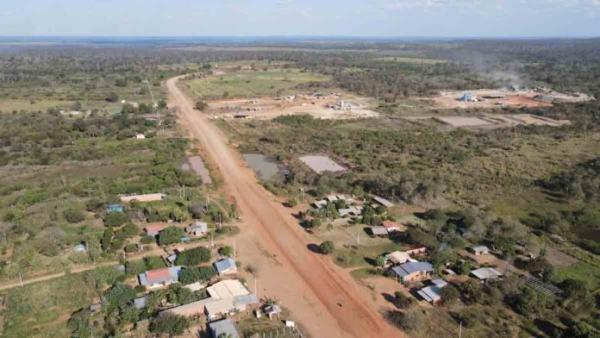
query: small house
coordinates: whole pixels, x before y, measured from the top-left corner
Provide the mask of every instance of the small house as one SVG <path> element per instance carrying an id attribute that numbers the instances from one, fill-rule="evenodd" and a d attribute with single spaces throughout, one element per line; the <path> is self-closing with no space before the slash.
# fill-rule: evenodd
<path id="1" fill-rule="evenodd" d="M 144 134 L 138 133 L 139 134 L 135 134 L 137 135 L 135 136 L 137 140 L 142 140 L 146 138 Z"/>
<path id="2" fill-rule="evenodd" d="M 164 268 L 147 271 L 138 275 L 139 284 L 147 287 L 151 289 L 170 285 L 178 281 L 181 270 L 181 266 L 175 266 L 173 267 Z"/>
<path id="3" fill-rule="evenodd" d="M 133 201 L 142 202 L 148 202 L 159 201 L 163 200 L 166 196 L 165 194 L 159 193 L 154 193 L 152 194 L 145 194 L 137 195 L 121 196 L 120 198 L 121 202 L 128 203 Z"/>
<path id="4" fill-rule="evenodd" d="M 134 307 L 139 310 L 145 308 L 147 304 L 148 296 L 142 296 L 144 297 L 135 298 L 134 301 Z"/>
<path id="5" fill-rule="evenodd" d="M 273 305 L 268 305 L 264 307 L 264 310 L 265 314 L 270 318 L 268 319 L 273 319 L 279 316 L 282 312 L 282 311 L 281 307 L 277 304 L 271 304 Z"/>
<path id="6" fill-rule="evenodd" d="M 479 246 L 475 246 L 471 247 L 471 251 L 476 255 L 480 255 L 489 254 L 489 249 L 487 246 L 483 245 L 477 245 Z"/>
<path id="7" fill-rule="evenodd" d="M 405 251 L 405 252 L 411 256 L 415 256 L 420 255 L 427 253 L 427 248 L 424 246 L 415 246 L 417 247 L 413 247 Z"/>
<path id="8" fill-rule="evenodd" d="M 389 220 L 386 220 L 382 222 L 382 226 L 388 231 L 388 233 L 398 232 L 402 232 L 406 231 L 406 227 L 405 226 L 393 221 Z"/>
<path id="9" fill-rule="evenodd" d="M 379 226 L 373 226 L 371 227 L 370 228 L 370 232 L 371 232 L 373 236 L 383 237 L 387 237 L 388 236 L 388 232 L 386 228 L 385 230 L 385 227 Z"/>
<path id="10" fill-rule="evenodd" d="M 403 264 L 396 266 L 392 268 L 392 272 L 399 278 L 401 282 L 405 284 L 424 280 L 430 278 L 433 271 L 433 267 L 430 263 L 426 262 L 408 262 Z"/>
<path id="11" fill-rule="evenodd" d="M 388 254 L 384 257 L 385 259 L 386 265 L 394 265 L 403 264 L 407 262 L 414 261 L 414 260 L 410 258 L 410 255 L 405 252 L 399 251 L 395 251 L 393 252 Z"/>
<path id="12" fill-rule="evenodd" d="M 89 311 L 93 313 L 99 312 L 100 311 L 102 307 L 101 303 L 94 303 L 89 306 Z"/>
<path id="13" fill-rule="evenodd" d="M 152 224 L 148 224 L 144 227 L 144 231 L 145 231 L 147 235 L 152 237 L 156 236 L 163 230 L 169 226 L 167 223 L 150 223 Z"/>
<path id="14" fill-rule="evenodd" d="M 382 197 L 378 196 L 373 196 L 373 200 L 378 204 L 383 206 L 387 208 L 390 208 L 394 206 L 394 203 Z"/>
<path id="15" fill-rule="evenodd" d="M 208 324 L 211 334 L 213 338 L 220 338 L 224 337 L 231 338 L 239 338 L 240 336 L 236 327 L 234 323 L 229 319 L 223 319 L 223 320 L 212 322 Z"/>
<path id="16" fill-rule="evenodd" d="M 441 279 L 437 279 L 432 281 L 432 285 L 427 286 L 417 291 L 417 293 L 421 298 L 430 303 L 434 304 L 440 302 L 442 299 L 442 289 L 447 286 L 447 282 Z"/>
<path id="17" fill-rule="evenodd" d="M 85 253 L 87 250 L 86 244 L 84 243 L 79 243 L 73 247 L 73 251 L 79 253 Z"/>
<path id="18" fill-rule="evenodd" d="M 485 281 L 493 279 L 497 279 L 501 277 L 502 273 L 493 268 L 485 267 L 474 270 L 471 271 L 470 274 L 475 277 L 481 281 Z"/>
<path id="19" fill-rule="evenodd" d="M 214 266 L 219 275 L 222 275 L 233 274 L 237 273 L 237 267 L 236 263 L 234 259 L 230 257 L 228 257 L 220 260 L 214 263 Z"/>
<path id="20" fill-rule="evenodd" d="M 197 237 L 201 237 L 205 236 L 208 232 L 208 224 L 204 222 L 197 222 L 192 225 L 191 225 L 186 228 L 186 232 L 191 236 Z"/>
<path id="21" fill-rule="evenodd" d="M 107 207 L 106 212 L 109 213 L 115 213 L 120 212 L 120 213 L 124 212 L 124 209 L 122 205 L 114 203 L 115 204 L 109 204 Z"/>

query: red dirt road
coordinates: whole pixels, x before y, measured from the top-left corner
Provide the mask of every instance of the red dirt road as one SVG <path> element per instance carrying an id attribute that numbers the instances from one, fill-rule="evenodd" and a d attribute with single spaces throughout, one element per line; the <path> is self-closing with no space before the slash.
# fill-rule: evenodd
<path id="1" fill-rule="evenodd" d="M 193 104 L 176 85 L 179 78 L 173 78 L 167 81 L 170 105 L 177 108 L 180 121 L 193 137 L 199 140 L 212 161 L 219 169 L 225 184 L 224 191 L 235 199 L 243 219 L 240 236 L 236 243 L 239 261 L 250 264 L 258 270 L 259 297 L 269 296 L 280 300 L 284 306 L 290 309 L 292 314 L 302 325 L 305 332 L 313 337 L 404 337 L 402 333 L 389 325 L 378 312 L 368 293 L 357 285 L 347 272 L 334 265 L 329 258 L 316 255 L 307 249 L 309 241 L 288 210 L 275 200 L 274 196 L 258 184 L 251 170 L 244 165 L 240 155 L 229 147 L 226 136 L 201 113 L 193 109 Z"/>

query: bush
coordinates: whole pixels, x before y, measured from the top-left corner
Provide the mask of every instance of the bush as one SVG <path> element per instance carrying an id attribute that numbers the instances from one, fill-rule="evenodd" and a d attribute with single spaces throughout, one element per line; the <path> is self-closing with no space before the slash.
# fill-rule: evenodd
<path id="1" fill-rule="evenodd" d="M 326 255 L 332 253 L 335 249 L 333 242 L 329 241 L 323 241 L 319 246 L 319 252 Z"/>
<path id="2" fill-rule="evenodd" d="M 103 221 L 105 226 L 119 227 L 129 220 L 125 213 L 118 212 L 114 212 L 112 213 L 108 213 L 105 217 Z"/>
<path id="3" fill-rule="evenodd" d="M 183 284 L 190 284 L 196 282 L 204 282 L 209 280 L 216 275 L 215 269 L 211 266 L 201 266 L 199 267 L 191 267 L 185 268 L 182 270 L 179 281 Z"/>
<path id="4" fill-rule="evenodd" d="M 175 263 L 179 265 L 191 266 L 210 261 L 211 255 L 210 250 L 204 247 L 195 248 L 188 250 L 184 251 L 177 256 Z"/>
<path id="5" fill-rule="evenodd" d="M 139 245 L 131 243 L 133 244 L 129 244 L 124 247 L 124 251 L 128 253 L 137 252 L 138 250 L 138 246 Z"/>
<path id="6" fill-rule="evenodd" d="M 460 296 L 460 294 L 456 287 L 452 286 L 454 285 L 449 284 L 441 290 L 441 297 L 444 304 L 451 304 L 455 302 Z"/>
<path id="7" fill-rule="evenodd" d="M 158 239 L 160 245 L 167 245 L 176 243 L 180 242 L 181 239 L 185 234 L 183 229 L 176 227 L 173 226 L 165 228 L 163 231 L 160 232 Z"/>
<path id="8" fill-rule="evenodd" d="M 396 291 L 398 292 L 395 292 L 393 301 L 392 301 L 395 306 L 400 309 L 406 309 L 414 305 L 414 299 L 411 297 L 407 296 L 403 293 L 400 291 Z"/>
<path id="9" fill-rule="evenodd" d="M 150 331 L 154 333 L 161 333 L 171 335 L 182 335 L 186 329 L 190 326 L 190 321 L 185 317 L 169 313 L 156 317 L 152 322 L 150 326 Z"/>
<path id="10" fill-rule="evenodd" d="M 224 246 L 220 248 L 219 247 L 218 253 L 223 256 L 232 257 L 233 255 L 233 248 L 229 246 Z"/>
<path id="11" fill-rule="evenodd" d="M 73 207 L 69 207 L 71 208 L 66 209 L 63 214 L 66 220 L 70 223 L 78 223 L 84 220 L 85 220 L 85 213 L 81 210 Z"/>

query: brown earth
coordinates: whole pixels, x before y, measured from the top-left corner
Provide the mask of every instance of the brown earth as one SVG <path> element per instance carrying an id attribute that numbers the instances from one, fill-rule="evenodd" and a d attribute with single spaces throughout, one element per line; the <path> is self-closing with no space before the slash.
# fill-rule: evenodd
<path id="1" fill-rule="evenodd" d="M 237 257 L 239 261 L 250 264 L 256 270 L 259 288 L 259 298 L 270 297 L 280 300 L 292 313 L 293 317 L 299 320 L 307 334 L 314 337 L 403 337 L 402 333 L 389 325 L 377 311 L 375 305 L 367 292 L 356 284 L 347 272 L 333 264 L 329 258 L 315 254 L 308 249 L 310 241 L 288 210 L 278 202 L 275 197 L 258 184 L 251 170 L 244 165 L 240 155 L 231 149 L 224 134 L 203 114 L 193 109 L 193 104 L 177 86 L 178 77 L 167 81 L 170 105 L 176 108 L 182 124 L 194 138 L 198 139 L 220 171 L 224 181 L 223 191 L 234 199 L 242 216 L 241 233 L 236 242 Z"/>

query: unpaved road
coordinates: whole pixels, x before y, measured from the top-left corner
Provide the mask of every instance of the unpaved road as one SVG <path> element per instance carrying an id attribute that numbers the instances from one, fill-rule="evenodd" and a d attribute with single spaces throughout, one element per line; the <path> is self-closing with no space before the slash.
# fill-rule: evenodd
<path id="1" fill-rule="evenodd" d="M 249 263 L 258 270 L 259 297 L 275 297 L 291 310 L 293 316 L 300 321 L 306 333 L 313 337 L 403 337 L 402 333 L 389 325 L 378 312 L 368 293 L 357 285 L 347 272 L 334 265 L 329 258 L 316 255 L 307 249 L 309 241 L 287 209 L 277 202 L 273 196 L 258 184 L 251 170 L 244 165 L 240 155 L 229 147 L 225 135 L 201 113 L 193 109 L 193 104 L 176 85 L 179 77 L 167 80 L 170 106 L 176 108 L 182 125 L 195 138 L 199 140 L 207 154 L 220 171 L 224 181 L 224 192 L 235 199 L 242 216 L 241 233 L 237 240 L 238 260 L 245 264 Z"/>

